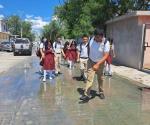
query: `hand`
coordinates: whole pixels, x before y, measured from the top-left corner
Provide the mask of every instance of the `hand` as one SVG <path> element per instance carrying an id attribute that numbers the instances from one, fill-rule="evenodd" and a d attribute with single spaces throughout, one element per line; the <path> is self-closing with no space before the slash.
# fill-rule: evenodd
<path id="1" fill-rule="evenodd" d="M 64 58 L 66 58 L 66 55 L 63 55 Z"/>
<path id="2" fill-rule="evenodd" d="M 78 57 L 77 62 L 80 62 L 80 59 Z"/>
<path id="3" fill-rule="evenodd" d="M 98 64 L 94 64 L 96 65 L 93 65 L 93 70 L 96 71 L 99 69 L 99 65 Z"/>
<path id="4" fill-rule="evenodd" d="M 42 53 L 42 59 L 46 58 L 45 57 L 44 53 L 43 55 Z"/>

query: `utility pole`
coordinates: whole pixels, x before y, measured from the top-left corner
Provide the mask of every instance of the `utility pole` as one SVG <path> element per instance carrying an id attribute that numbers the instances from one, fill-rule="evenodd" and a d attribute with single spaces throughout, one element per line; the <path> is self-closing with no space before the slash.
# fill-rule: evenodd
<path id="1" fill-rule="evenodd" d="M 22 29 L 23 31 L 22 26 L 22 20 L 21 23 L 21 39 L 22 37 Z"/>

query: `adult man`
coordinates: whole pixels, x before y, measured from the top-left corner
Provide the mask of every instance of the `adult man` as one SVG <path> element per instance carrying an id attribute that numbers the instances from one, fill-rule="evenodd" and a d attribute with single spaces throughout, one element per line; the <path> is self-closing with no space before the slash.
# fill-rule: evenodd
<path id="1" fill-rule="evenodd" d="M 98 29 L 96 29 L 94 33 L 94 37 L 90 40 L 89 47 L 89 51 L 88 68 L 87 81 L 85 89 L 84 94 L 80 99 L 84 101 L 89 101 L 90 97 L 90 90 L 92 86 L 95 74 L 96 72 L 97 76 L 98 83 L 99 97 L 102 99 L 106 98 L 105 97 L 103 91 L 103 73 L 104 63 L 107 58 L 109 55 L 110 46 L 109 43 L 104 36 L 104 34 Z"/>
<path id="2" fill-rule="evenodd" d="M 62 43 L 61 42 L 61 38 L 59 37 L 57 37 L 57 40 L 53 43 L 53 47 L 55 54 L 55 73 L 56 75 L 61 74 L 60 70 L 61 58 L 61 53 L 62 53 L 64 57 L 65 55 L 62 49 L 63 49 Z"/>
<path id="3" fill-rule="evenodd" d="M 88 45 L 89 37 L 87 35 L 83 35 L 82 38 L 82 42 L 78 47 L 78 58 L 80 61 L 80 67 L 81 75 L 79 80 L 86 82 L 87 76 L 87 68 L 88 54 Z"/>

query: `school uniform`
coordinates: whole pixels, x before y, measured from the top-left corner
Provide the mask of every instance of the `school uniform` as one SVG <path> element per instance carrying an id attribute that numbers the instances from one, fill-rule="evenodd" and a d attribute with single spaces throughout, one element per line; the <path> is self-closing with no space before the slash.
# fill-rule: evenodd
<path id="1" fill-rule="evenodd" d="M 83 93 L 87 96 L 90 95 L 90 88 L 92 87 L 95 74 L 97 74 L 98 86 L 99 92 L 102 92 L 103 90 L 103 80 L 102 78 L 103 74 L 104 64 L 100 65 L 99 69 L 97 70 L 99 71 L 94 71 L 93 68 L 93 66 L 103 58 L 103 54 L 105 53 L 109 53 L 110 47 L 109 41 L 106 41 L 106 40 L 104 37 L 103 40 L 100 44 L 100 42 L 96 42 L 93 37 L 90 41 L 89 46 L 89 58 L 87 64 L 87 71 L 88 69 L 87 78 L 87 82 L 85 90 L 85 93 Z"/>
<path id="2" fill-rule="evenodd" d="M 86 80 L 87 78 L 87 68 L 88 54 L 88 43 L 84 43 L 86 44 L 82 43 L 78 46 L 78 50 L 80 54 L 80 64 L 81 78 L 82 80 L 82 78 Z"/>
<path id="3" fill-rule="evenodd" d="M 61 61 L 61 57 L 62 47 L 63 49 L 61 42 L 55 42 L 53 43 L 53 47 L 55 54 L 55 68 L 56 72 L 55 70 L 56 74 L 60 73 L 60 67 Z"/>
<path id="4" fill-rule="evenodd" d="M 74 64 L 77 60 L 77 50 L 75 45 L 73 44 L 69 47 L 68 51 L 69 49 L 67 56 L 68 61 L 69 65 L 70 70 L 72 68 L 74 68 Z"/>
<path id="5" fill-rule="evenodd" d="M 54 53 L 52 47 L 49 42 L 46 47 L 45 45 L 45 52 L 44 50 L 45 58 L 44 57 L 43 62 L 44 76 L 43 81 L 46 81 L 46 76 L 49 71 L 49 77 L 51 80 L 53 76 L 52 73 L 55 68 L 55 66 Z"/>
<path id="6" fill-rule="evenodd" d="M 69 51 L 68 55 L 68 59 L 73 62 L 76 62 L 77 58 L 77 50 L 75 45 L 71 45 Z"/>
<path id="7" fill-rule="evenodd" d="M 54 53 L 51 47 L 51 46 L 46 50 L 45 51 L 45 55 L 43 68 L 45 69 L 43 70 L 54 70 L 55 68 L 55 62 L 54 57 Z"/>

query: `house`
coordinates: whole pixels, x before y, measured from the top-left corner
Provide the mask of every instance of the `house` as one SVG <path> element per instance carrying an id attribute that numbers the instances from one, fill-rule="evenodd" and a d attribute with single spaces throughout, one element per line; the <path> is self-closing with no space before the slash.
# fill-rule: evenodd
<path id="1" fill-rule="evenodd" d="M 106 36 L 114 39 L 116 58 L 113 60 L 118 64 L 127 66 L 141 70 L 144 68 L 145 69 L 150 69 L 150 11 L 135 11 L 119 17 L 117 17 L 113 19 L 106 22 L 107 27 Z"/>
<path id="2" fill-rule="evenodd" d="M 9 39 L 10 33 L 9 34 L 8 29 L 6 21 L 4 19 L 0 19 L 0 41 L 2 41 L 6 39 Z"/>

